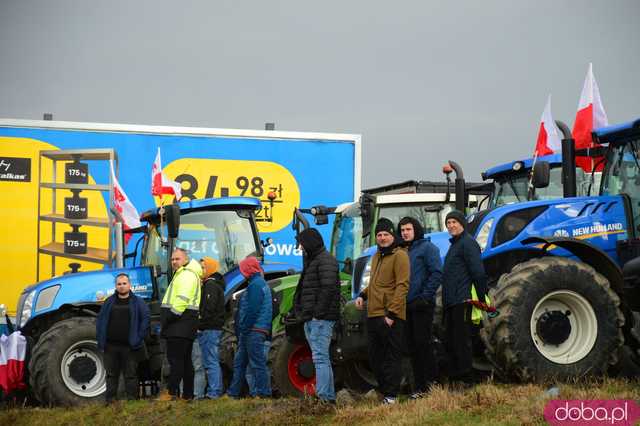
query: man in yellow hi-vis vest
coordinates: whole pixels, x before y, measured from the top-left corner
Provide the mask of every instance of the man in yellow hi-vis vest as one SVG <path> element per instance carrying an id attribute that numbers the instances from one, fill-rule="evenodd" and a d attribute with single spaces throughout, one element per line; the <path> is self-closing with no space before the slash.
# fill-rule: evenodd
<path id="1" fill-rule="evenodd" d="M 180 395 L 180 382 L 183 381 L 183 388 L 182 399 L 192 399 L 194 395 L 194 371 L 191 358 L 193 343 L 197 333 L 200 297 L 200 284 L 202 273 L 202 269 L 198 261 L 189 259 L 187 252 L 183 249 L 177 248 L 172 252 L 171 263 L 174 274 L 171 282 L 164 296 L 161 307 L 162 336 L 166 339 L 167 356 L 170 367 L 170 373 L 168 383 L 168 392 L 160 397 L 161 400 L 177 399 Z"/>

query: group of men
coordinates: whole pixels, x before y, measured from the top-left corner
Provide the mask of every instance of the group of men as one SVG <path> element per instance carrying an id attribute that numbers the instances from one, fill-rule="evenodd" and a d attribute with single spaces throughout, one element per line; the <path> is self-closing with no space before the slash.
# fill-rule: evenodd
<path id="1" fill-rule="evenodd" d="M 465 231 L 466 223 L 464 215 L 458 211 L 452 211 L 446 215 L 446 226 L 450 236 L 451 245 L 442 265 L 438 248 L 425 238 L 422 226 L 416 218 L 406 217 L 399 221 L 397 228 L 386 218 L 379 219 L 375 229 L 377 250 L 372 259 L 369 284 L 356 299 L 356 307 L 363 309 L 367 301 L 367 324 L 369 359 L 385 404 L 396 403 L 402 376 L 401 360 L 406 346 L 410 356 L 414 378 L 413 399 L 423 397 L 439 377 L 438 367 L 431 338 L 437 289 L 442 285 L 443 319 L 450 382 L 466 385 L 472 383 L 472 344 L 471 307 L 468 303 L 474 288 L 479 299 L 484 301 L 487 290 L 487 280 L 481 260 L 481 250 L 475 240 Z"/>
<path id="2" fill-rule="evenodd" d="M 202 398 L 215 399 L 223 395 L 223 386 L 219 349 L 225 314 L 224 290 L 225 282 L 219 271 L 219 262 L 207 256 L 198 261 L 190 258 L 185 250 L 178 248 L 171 253 L 172 279 L 163 298 L 161 308 L 161 335 L 166 341 L 166 354 L 170 369 L 166 391 L 159 396 L 158 400 L 166 400 Z M 108 403 L 116 399 L 120 373 L 124 376 L 127 399 L 138 399 L 138 363 L 147 358 L 145 339 L 149 332 L 150 314 L 146 303 L 132 292 L 129 275 L 123 273 L 116 276 L 116 292 L 105 300 L 97 319 L 97 345 L 104 355 L 107 387 L 105 397 Z M 230 396 L 239 397 L 244 379 L 250 384 L 252 395 L 267 396 L 271 395 L 264 342 L 270 337 L 272 313 L 271 293 L 262 275 L 260 264 L 255 257 L 248 257 L 240 262 L 239 269 L 248 282 L 247 288 L 239 301 L 236 317 L 236 336 L 238 343 L 234 363 L 234 376 L 227 392 Z M 194 360 L 203 367 L 202 371 L 194 371 Z M 197 376 L 206 374 L 206 379 Z"/>
<path id="3" fill-rule="evenodd" d="M 480 247 L 465 230 L 466 220 L 462 212 L 452 211 L 445 217 L 451 244 L 442 266 L 438 249 L 426 238 L 420 221 L 410 217 L 401 218 L 396 228 L 390 220 L 380 217 L 375 228 L 377 251 L 372 259 L 369 285 L 362 290 L 355 302 L 357 308 L 364 309 L 366 303 L 369 359 L 385 404 L 396 403 L 402 377 L 401 362 L 406 347 L 411 359 L 415 386 L 411 398 L 421 398 L 439 378 L 431 335 L 437 290 L 442 284 L 443 320 L 451 381 L 469 384 L 472 379 L 471 307 L 468 303 L 473 289 L 480 300 L 485 301 L 487 281 L 480 257 Z M 161 400 L 204 398 L 215 399 L 224 395 L 219 350 L 225 312 L 224 293 L 225 283 L 216 260 L 206 257 L 199 261 L 190 258 L 185 250 L 176 248 L 171 255 L 173 276 L 161 304 L 161 325 L 170 371 L 166 393 L 159 396 Z M 322 403 L 335 403 L 334 380 L 329 351 L 335 325 L 340 316 L 341 302 L 338 262 L 325 248 L 320 232 L 309 227 L 300 233 L 298 241 L 303 253 L 303 269 L 294 297 L 294 314 L 303 325 L 305 336 L 311 350 L 316 373 L 316 395 Z M 247 257 L 239 263 L 240 272 L 247 280 L 247 288 L 240 296 L 235 317 L 236 352 L 233 363 L 233 376 L 226 395 L 239 399 L 246 380 L 251 396 L 271 397 L 270 373 L 267 364 L 272 318 L 272 297 L 259 262 L 255 257 Z M 123 273 L 116 276 L 116 292 L 105 301 L 97 320 L 97 345 L 103 351 L 107 376 L 106 400 L 110 402 L 116 397 L 119 374 L 123 372 L 128 398 L 138 398 L 137 365 L 147 357 L 144 339 L 149 331 L 149 310 L 143 300 L 132 293 L 129 277 Z M 199 353 L 207 379 L 196 377 L 192 357 Z"/>

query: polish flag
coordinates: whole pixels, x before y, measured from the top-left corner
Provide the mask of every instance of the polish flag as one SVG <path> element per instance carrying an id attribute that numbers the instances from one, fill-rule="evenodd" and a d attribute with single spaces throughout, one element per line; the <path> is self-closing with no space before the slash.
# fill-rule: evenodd
<path id="1" fill-rule="evenodd" d="M 124 190 L 120 185 L 114 173 L 113 164 L 111 164 L 111 175 L 113 183 L 114 197 L 114 206 L 122 220 L 124 230 L 138 228 L 142 225 L 139 219 L 140 216 L 137 210 L 124 191 Z M 132 234 L 125 234 L 125 244 L 127 244 Z"/>
<path id="2" fill-rule="evenodd" d="M 160 149 L 159 147 L 157 153 L 152 169 L 152 184 L 151 193 L 155 196 L 161 196 L 167 194 L 173 194 L 178 201 L 181 199 L 181 184 L 167 178 L 162 171 Z"/>
<path id="3" fill-rule="evenodd" d="M 561 152 L 561 142 L 560 131 L 556 125 L 551 112 L 551 95 L 549 95 L 548 99 L 541 118 L 541 122 L 534 153 L 534 157 L 537 157 Z"/>
<path id="4" fill-rule="evenodd" d="M 27 344 L 25 337 L 18 331 L 7 336 L 3 334 L 0 337 L 0 388 L 5 395 L 10 393 L 15 390 L 26 389 L 26 384 L 24 383 L 25 363 Z"/>
<path id="5" fill-rule="evenodd" d="M 582 91 L 572 133 L 576 146 L 576 150 L 586 148 L 600 146 L 593 143 L 591 133 L 594 129 L 608 125 L 608 119 L 602 103 L 598 86 L 594 76 L 591 63 L 590 62 Z M 591 172 L 594 164 L 599 160 L 587 157 L 576 157 L 576 164 L 582 168 L 587 172 Z M 601 163 L 597 171 L 601 171 L 603 166 Z"/>

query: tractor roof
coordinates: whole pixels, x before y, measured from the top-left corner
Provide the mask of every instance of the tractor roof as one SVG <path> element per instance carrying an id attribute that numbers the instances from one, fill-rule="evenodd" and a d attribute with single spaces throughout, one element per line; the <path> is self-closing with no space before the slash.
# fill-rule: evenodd
<path id="1" fill-rule="evenodd" d="M 499 175 L 508 174 L 515 170 L 513 166 L 520 162 L 520 167 L 517 171 L 527 170 L 531 168 L 533 164 L 533 158 L 527 158 L 527 159 L 505 163 L 491 168 L 486 171 L 482 174 L 483 179 L 490 179 L 498 177 Z M 562 158 L 561 154 L 553 154 L 549 155 L 538 157 L 537 161 L 546 161 L 553 165 L 554 164 L 562 164 Z"/>
<path id="2" fill-rule="evenodd" d="M 222 198 L 217 198 L 197 199 L 185 202 L 180 202 L 178 205 L 182 213 L 195 210 L 215 210 L 256 209 L 260 208 L 260 200 L 249 197 L 224 197 Z M 148 210 L 141 214 L 141 219 L 147 221 L 154 217 L 157 217 L 160 207 Z"/>

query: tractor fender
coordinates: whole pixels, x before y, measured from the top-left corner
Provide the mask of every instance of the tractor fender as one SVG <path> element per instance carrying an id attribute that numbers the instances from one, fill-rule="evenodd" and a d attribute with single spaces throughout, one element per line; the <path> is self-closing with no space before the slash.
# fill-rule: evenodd
<path id="1" fill-rule="evenodd" d="M 591 266 L 598 272 L 607 278 L 611 287 L 621 298 L 623 294 L 624 280 L 622 270 L 603 250 L 585 241 L 572 238 L 562 237 L 530 237 L 522 241 L 522 245 L 533 244 L 543 244 L 542 250 L 546 252 L 551 246 L 556 246 L 568 251 L 574 255 L 583 262 Z"/>

